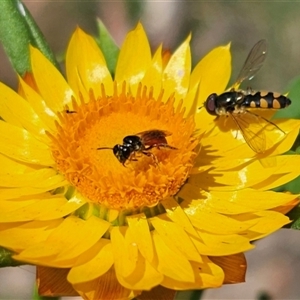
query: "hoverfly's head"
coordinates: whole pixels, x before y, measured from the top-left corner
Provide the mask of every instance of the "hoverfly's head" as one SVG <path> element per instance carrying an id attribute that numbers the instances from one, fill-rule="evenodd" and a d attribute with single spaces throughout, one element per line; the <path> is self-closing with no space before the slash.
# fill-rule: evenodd
<path id="1" fill-rule="evenodd" d="M 214 115 L 216 115 L 216 110 L 217 106 L 216 105 L 216 101 L 217 97 L 218 97 L 216 93 L 214 93 L 210 95 L 207 99 L 204 104 L 205 108 L 209 114 Z"/>

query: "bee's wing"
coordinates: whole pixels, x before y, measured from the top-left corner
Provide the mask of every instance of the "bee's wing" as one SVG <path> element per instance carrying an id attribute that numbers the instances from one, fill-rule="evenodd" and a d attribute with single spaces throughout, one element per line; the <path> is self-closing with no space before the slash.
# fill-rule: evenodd
<path id="1" fill-rule="evenodd" d="M 242 134 L 245 140 L 249 146 L 253 151 L 257 153 L 261 153 L 272 147 L 273 145 L 271 140 L 267 139 L 265 131 L 272 130 L 276 125 L 264 118 L 249 111 L 244 112 L 246 113 L 238 114 L 231 114 L 232 117 Z"/>
<path id="2" fill-rule="evenodd" d="M 238 89 L 239 85 L 246 79 L 250 80 L 255 76 L 262 66 L 266 57 L 267 51 L 267 44 L 266 40 L 263 39 L 256 43 L 251 50 L 239 74 L 235 83 L 232 87 L 234 89 Z"/>
<path id="3" fill-rule="evenodd" d="M 155 129 L 150 129 L 152 130 L 149 130 L 137 133 L 136 135 L 137 135 L 142 139 L 144 143 L 147 143 L 148 141 L 155 140 L 158 138 L 169 136 L 171 135 L 171 133 L 167 131 Z"/>

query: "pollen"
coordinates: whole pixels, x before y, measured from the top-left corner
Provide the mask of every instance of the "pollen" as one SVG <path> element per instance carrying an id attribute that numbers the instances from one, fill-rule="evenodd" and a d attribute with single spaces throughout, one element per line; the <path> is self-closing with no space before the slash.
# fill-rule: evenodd
<path id="1" fill-rule="evenodd" d="M 126 91 L 125 83 L 119 93 L 116 85 L 112 96 L 107 96 L 103 87 L 101 96 L 96 97 L 91 90 L 87 100 L 80 96 L 80 101 L 73 100 L 73 107 L 59 113 L 59 120 L 56 125 L 57 131 L 55 135 L 50 135 L 52 139 L 52 152 L 58 169 L 66 178 L 89 202 L 98 203 L 108 208 L 120 210 L 127 209 L 140 209 L 144 207 L 153 207 L 166 197 L 175 195 L 186 180 L 196 155 L 196 151 L 199 140 L 194 131 L 195 126 L 193 118 L 185 118 L 182 102 L 175 108 L 174 103 L 175 99 L 171 96 L 165 103 L 162 99 L 163 92 L 155 100 L 152 90 L 140 85 L 135 96 Z M 168 132 L 165 139 L 170 147 L 159 147 L 154 140 L 152 147 L 145 147 L 143 151 L 131 151 L 127 159 L 121 163 L 117 153 L 112 150 L 115 145 L 123 145 L 123 139 L 127 136 L 139 136 L 139 133 L 153 130 Z"/>

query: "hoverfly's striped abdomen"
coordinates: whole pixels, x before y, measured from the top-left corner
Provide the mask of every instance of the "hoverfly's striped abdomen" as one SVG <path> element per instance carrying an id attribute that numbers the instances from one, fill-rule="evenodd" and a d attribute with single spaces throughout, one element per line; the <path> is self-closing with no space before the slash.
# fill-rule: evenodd
<path id="1" fill-rule="evenodd" d="M 271 92 L 265 91 L 257 91 L 257 92 L 245 95 L 242 105 L 246 107 L 253 108 L 260 108 L 279 109 L 284 108 L 290 105 L 292 101 L 288 98 L 278 93 Z"/>
<path id="2" fill-rule="evenodd" d="M 291 104 L 291 100 L 283 95 L 274 92 L 264 91 L 254 91 L 250 88 L 243 90 L 239 89 L 240 84 L 246 79 L 251 80 L 261 68 L 265 59 L 267 51 L 267 45 L 265 40 L 261 40 L 253 46 L 239 74 L 235 83 L 228 91 L 219 95 L 215 93 L 209 95 L 204 105 L 205 109 L 210 115 L 217 116 L 216 121 L 222 118 L 222 116 L 230 117 L 243 137 L 245 141 L 254 152 L 258 153 L 262 153 L 274 146 L 274 142 L 268 138 L 265 132 L 274 131 L 278 133 L 278 137 L 283 138 L 285 134 L 276 124 L 257 113 L 254 109 L 269 110 L 276 110 L 285 108 Z"/>

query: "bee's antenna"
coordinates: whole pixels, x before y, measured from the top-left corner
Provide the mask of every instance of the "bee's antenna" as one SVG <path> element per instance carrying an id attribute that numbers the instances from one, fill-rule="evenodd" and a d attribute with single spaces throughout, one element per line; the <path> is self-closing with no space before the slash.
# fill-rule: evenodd
<path id="1" fill-rule="evenodd" d="M 107 147 L 102 147 L 95 149 L 98 150 L 102 150 L 106 149 L 113 150 L 113 148 Z"/>

